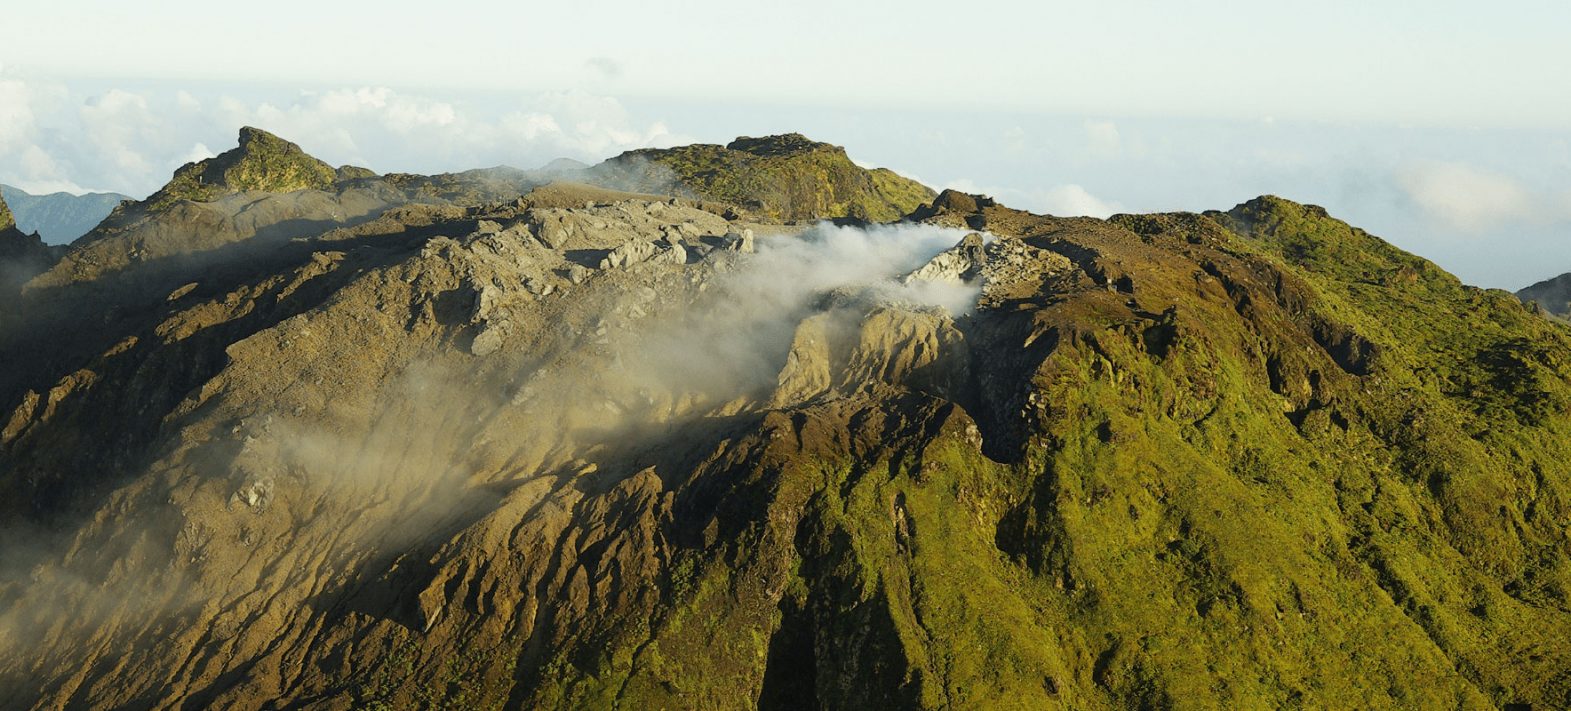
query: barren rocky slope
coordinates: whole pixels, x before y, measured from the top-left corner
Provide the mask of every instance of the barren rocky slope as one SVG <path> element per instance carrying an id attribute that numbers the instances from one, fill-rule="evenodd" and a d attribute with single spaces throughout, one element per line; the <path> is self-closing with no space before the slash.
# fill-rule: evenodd
<path id="1" fill-rule="evenodd" d="M 723 708 L 1012 707 L 1557 708 L 1571 703 L 1571 479 L 1571 333 L 1501 292 L 1481 291 L 1312 207 L 1265 196 L 1225 212 L 1059 219 L 948 191 L 891 227 L 784 226 L 753 208 L 557 184 L 477 205 L 427 194 L 334 223 L 226 234 L 222 243 L 248 245 L 245 259 L 136 261 L 94 275 L 72 266 L 35 280 L 0 324 L 0 389 L 0 705 L 28 708 Z M 471 195 L 462 176 L 422 183 Z M 202 211 L 233 196 L 168 208 Z"/>

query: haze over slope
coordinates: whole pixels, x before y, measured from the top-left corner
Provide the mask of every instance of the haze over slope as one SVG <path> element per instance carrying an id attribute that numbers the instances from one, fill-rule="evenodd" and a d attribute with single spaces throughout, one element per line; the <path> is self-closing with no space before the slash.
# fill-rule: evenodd
<path id="1" fill-rule="evenodd" d="M 1061 219 L 1011 210 L 979 195 L 940 193 L 844 165 L 818 173 L 835 152 L 794 135 L 622 157 L 579 176 L 607 180 L 670 163 L 678 198 L 628 193 L 502 170 L 426 177 L 328 169 L 286 142 L 253 133 L 237 152 L 185 168 L 159 197 L 124 209 L 14 296 L 25 308 L 1 311 L 0 458 L 0 704 L 24 706 L 431 708 L 1255 707 L 1541 708 L 1571 703 L 1571 499 L 1571 332 L 1501 292 L 1480 290 L 1313 207 L 1265 196 L 1222 212 Z M 917 208 L 891 226 L 833 227 L 812 219 L 894 220 L 903 204 Z"/>

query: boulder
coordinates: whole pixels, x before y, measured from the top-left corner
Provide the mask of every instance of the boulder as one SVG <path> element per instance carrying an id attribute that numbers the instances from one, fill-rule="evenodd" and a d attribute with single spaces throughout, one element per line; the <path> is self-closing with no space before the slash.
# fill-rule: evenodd
<path id="1" fill-rule="evenodd" d="M 724 246 L 727 250 L 745 253 L 753 253 L 755 250 L 754 235 L 751 229 L 744 228 L 738 232 L 728 232 L 724 237 Z"/>
<path id="2" fill-rule="evenodd" d="M 956 284 L 970 282 L 980 275 L 987 262 L 987 256 L 983 237 L 975 232 L 967 235 L 955 246 L 935 256 L 926 264 L 904 277 L 903 282 L 907 284 L 918 281 L 930 281 Z"/>

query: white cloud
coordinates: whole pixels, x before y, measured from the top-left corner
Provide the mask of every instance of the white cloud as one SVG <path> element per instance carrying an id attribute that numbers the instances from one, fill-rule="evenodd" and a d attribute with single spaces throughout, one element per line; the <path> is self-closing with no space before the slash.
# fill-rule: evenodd
<path id="1" fill-rule="evenodd" d="M 1083 130 L 1088 149 L 1092 154 L 1105 156 L 1116 155 L 1121 151 L 1122 143 L 1120 131 L 1114 122 L 1105 120 L 1086 120 L 1083 125 Z"/>
<path id="2" fill-rule="evenodd" d="M 1016 125 L 1005 129 L 1002 135 L 1002 141 L 1005 148 L 1008 152 L 1018 154 L 1026 152 L 1029 146 L 1028 135 L 1023 127 Z"/>
<path id="3" fill-rule="evenodd" d="M 29 139 L 35 128 L 35 123 L 32 108 L 33 100 L 26 84 L 15 80 L 0 79 L 0 153 L 8 154 Z"/>
<path id="4" fill-rule="evenodd" d="M 1106 201 L 1093 195 L 1078 184 L 1067 184 L 1053 187 L 1041 192 L 1038 202 L 1047 213 L 1064 216 L 1087 216 L 1105 218 L 1122 210 L 1117 203 Z"/>
<path id="5" fill-rule="evenodd" d="M 1035 189 L 995 188 L 983 187 L 968 179 L 961 179 L 947 183 L 943 187 L 969 193 L 990 195 L 1009 207 L 1057 216 L 1085 216 L 1103 218 L 1126 210 L 1119 203 L 1099 198 L 1078 184 L 1064 184 Z"/>
<path id="6" fill-rule="evenodd" d="M 622 73 L 622 67 L 620 63 L 613 59 L 603 56 L 594 56 L 585 61 L 585 66 L 599 74 L 603 79 L 617 79 Z"/>
<path id="7" fill-rule="evenodd" d="M 252 107 L 237 101 L 225 102 L 223 113 L 228 125 L 256 125 L 293 140 L 329 162 L 351 163 L 385 171 L 435 172 L 505 164 L 530 168 L 563 156 L 592 162 L 632 148 L 672 145 L 686 140 L 658 122 L 640 125 L 617 100 L 578 92 L 552 93 L 533 96 L 513 110 L 491 114 L 462 105 L 382 88 L 362 88 L 303 94 L 284 107 L 268 103 Z"/>
<path id="8" fill-rule="evenodd" d="M 192 147 L 181 160 L 181 164 L 192 163 L 208 159 L 218 155 L 203 143 L 196 143 Z"/>
<path id="9" fill-rule="evenodd" d="M 159 188 L 180 165 L 232 147 L 237 128 L 248 124 L 276 133 L 330 163 L 361 165 L 378 171 L 443 172 L 503 164 L 531 168 L 563 156 L 592 162 L 632 148 L 674 145 L 689 141 L 659 122 L 639 122 L 617 100 L 576 91 L 531 95 L 506 104 L 470 105 L 377 87 L 347 88 L 260 99 L 198 94 L 193 90 L 150 92 L 115 89 L 89 95 L 77 95 L 65 86 L 0 75 L 0 180 L 28 190 L 63 189 L 79 192 L 87 188 L 145 195 Z"/>
<path id="10" fill-rule="evenodd" d="M 1412 166 L 1400 171 L 1397 177 L 1399 185 L 1406 195 L 1430 220 L 1463 232 L 1479 232 L 1520 223 L 1545 223 L 1571 219 L 1571 193 L 1552 195 L 1535 193 L 1508 176 L 1456 162 L 1432 162 Z"/>

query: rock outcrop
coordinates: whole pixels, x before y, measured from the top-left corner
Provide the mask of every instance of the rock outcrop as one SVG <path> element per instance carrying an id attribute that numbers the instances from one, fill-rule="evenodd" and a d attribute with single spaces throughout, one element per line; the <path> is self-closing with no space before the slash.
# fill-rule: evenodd
<path id="1" fill-rule="evenodd" d="M 982 234 L 972 233 L 967 235 L 954 247 L 935 256 L 926 264 L 904 277 L 904 282 L 909 283 L 916 281 L 931 281 L 955 284 L 971 282 L 981 275 L 987 265 L 988 257 Z"/>

